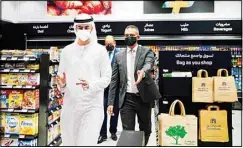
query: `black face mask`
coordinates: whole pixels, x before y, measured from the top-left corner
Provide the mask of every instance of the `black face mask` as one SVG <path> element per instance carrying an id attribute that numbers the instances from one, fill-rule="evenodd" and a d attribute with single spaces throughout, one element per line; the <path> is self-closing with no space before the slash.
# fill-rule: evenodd
<path id="1" fill-rule="evenodd" d="M 125 40 L 125 44 L 128 46 L 132 46 L 137 42 L 137 38 L 135 37 L 126 37 Z"/>
<path id="2" fill-rule="evenodd" d="M 107 45 L 106 47 L 107 51 L 113 51 L 114 47 L 113 45 Z"/>

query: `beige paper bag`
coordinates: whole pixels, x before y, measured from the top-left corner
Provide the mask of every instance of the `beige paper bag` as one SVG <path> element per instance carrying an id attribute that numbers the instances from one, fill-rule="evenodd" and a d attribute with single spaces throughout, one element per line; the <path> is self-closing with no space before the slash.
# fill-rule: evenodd
<path id="1" fill-rule="evenodd" d="M 212 103 L 213 101 L 213 78 L 208 77 L 208 72 L 205 70 L 199 70 L 197 73 L 197 77 L 193 77 L 192 80 L 192 102 L 199 102 Z M 202 74 L 204 71 L 205 77 L 202 77 Z"/>
<path id="2" fill-rule="evenodd" d="M 200 110 L 199 113 L 199 138 L 201 141 L 208 142 L 228 142 L 229 140 L 228 130 L 227 117 L 227 111 L 225 110 L 220 110 L 218 106 L 208 106 L 207 110 Z M 216 110 L 212 110 L 212 108 L 216 108 Z"/>
<path id="3" fill-rule="evenodd" d="M 171 104 L 169 114 L 165 114 L 163 113 L 159 115 L 159 131 L 160 129 L 159 136 L 159 141 L 161 146 L 197 146 L 197 140 L 198 142 L 197 135 L 197 117 L 193 115 L 186 115 L 185 110 L 183 103 L 179 100 L 176 100 Z M 176 115 L 174 114 L 174 110 L 175 106 L 178 102 L 181 110 L 181 115 Z"/>
<path id="4" fill-rule="evenodd" d="M 233 76 L 228 76 L 228 71 L 225 69 L 219 69 L 217 73 L 217 77 L 214 77 L 214 101 L 217 102 L 236 102 L 238 101 L 237 92 L 235 81 Z M 225 76 L 223 78 L 222 76 L 222 72 L 225 72 Z"/>

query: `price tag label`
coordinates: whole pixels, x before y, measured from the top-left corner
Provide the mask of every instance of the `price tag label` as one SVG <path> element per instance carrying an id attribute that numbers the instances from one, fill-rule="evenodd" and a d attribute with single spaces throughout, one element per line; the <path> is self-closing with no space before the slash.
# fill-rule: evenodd
<path id="1" fill-rule="evenodd" d="M 25 72 L 30 72 L 30 70 L 28 69 L 26 69 Z"/>
<path id="2" fill-rule="evenodd" d="M 28 112 L 28 109 L 22 109 L 22 112 Z"/>
<path id="3" fill-rule="evenodd" d="M 1 57 L 1 60 L 6 60 L 8 58 L 4 57 Z"/>
<path id="4" fill-rule="evenodd" d="M 50 112 L 53 113 L 52 109 Z"/>
<path id="5" fill-rule="evenodd" d="M 22 88 L 22 86 L 15 86 L 12 88 Z"/>
<path id="6" fill-rule="evenodd" d="M 19 70 L 17 69 L 13 69 L 13 72 L 19 72 Z"/>
<path id="7" fill-rule="evenodd" d="M 30 59 L 28 57 L 24 57 L 23 59 L 24 61 L 28 61 Z"/>
<path id="8" fill-rule="evenodd" d="M 59 107 L 56 107 L 57 110 L 60 110 Z"/>
<path id="9" fill-rule="evenodd" d="M 163 104 L 168 104 L 168 101 L 163 101 Z"/>
<path id="10" fill-rule="evenodd" d="M 56 125 L 57 124 L 60 122 L 56 121 Z"/>
<path id="11" fill-rule="evenodd" d="M 10 138 L 10 134 L 5 134 L 4 137 L 6 138 Z"/>
<path id="12" fill-rule="evenodd" d="M 24 86 L 27 88 L 32 88 L 32 86 Z"/>
<path id="13" fill-rule="evenodd" d="M 11 70 L 9 69 L 4 69 L 3 72 L 9 72 Z"/>
<path id="14" fill-rule="evenodd" d="M 30 70 L 30 72 L 34 73 L 36 71 L 34 70 Z"/>
<path id="15" fill-rule="evenodd" d="M 15 110 L 13 109 L 8 109 L 8 112 L 13 112 Z"/>
<path id="16" fill-rule="evenodd" d="M 25 138 L 25 135 L 19 135 L 19 138 L 23 138 L 21 139 Z"/>
<path id="17" fill-rule="evenodd" d="M 54 141 L 54 145 L 55 144 L 58 142 Z"/>
<path id="18" fill-rule="evenodd" d="M 12 57 L 12 61 L 13 59 L 14 61 L 18 59 L 17 57 Z"/>
<path id="19" fill-rule="evenodd" d="M 35 58 L 31 58 L 28 60 L 32 61 L 35 61 Z"/>
<path id="20" fill-rule="evenodd" d="M 4 86 L 4 88 L 13 88 L 13 86 L 7 85 L 8 86 Z"/>

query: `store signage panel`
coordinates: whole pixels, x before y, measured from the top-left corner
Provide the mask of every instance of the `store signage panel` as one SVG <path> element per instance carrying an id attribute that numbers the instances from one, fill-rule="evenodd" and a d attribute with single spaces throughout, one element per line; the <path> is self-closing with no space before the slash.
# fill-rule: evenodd
<path id="1" fill-rule="evenodd" d="M 188 35 L 193 34 L 241 34 L 242 30 L 241 25 L 241 20 L 233 20 L 229 21 L 225 20 L 221 21 L 218 21 L 154 21 L 132 22 L 96 22 L 96 29 L 98 35 L 123 35 L 125 28 L 129 25 L 136 25 L 139 29 L 140 35 L 184 35 L 184 34 Z M 40 36 L 44 35 L 63 36 L 72 36 L 74 33 L 73 23 L 68 23 L 48 23 L 20 24 L 20 26 L 23 26 L 23 31 L 29 35 L 35 35 Z"/>
<path id="2" fill-rule="evenodd" d="M 195 69 L 199 67 L 203 68 L 207 68 L 218 69 L 224 67 L 226 66 L 224 65 L 228 65 L 228 67 L 231 67 L 231 60 L 225 60 L 227 59 L 231 59 L 231 55 L 230 52 L 226 51 L 160 51 L 159 54 L 159 60 L 161 67 L 171 69 L 181 69 L 186 68 L 191 69 L 189 68 Z"/>
<path id="3" fill-rule="evenodd" d="M 161 1 L 144 1 L 144 14 L 154 14 L 173 13 L 213 13 L 214 11 L 214 2 L 213 0 L 209 1 L 175 1 L 163 0 Z"/>

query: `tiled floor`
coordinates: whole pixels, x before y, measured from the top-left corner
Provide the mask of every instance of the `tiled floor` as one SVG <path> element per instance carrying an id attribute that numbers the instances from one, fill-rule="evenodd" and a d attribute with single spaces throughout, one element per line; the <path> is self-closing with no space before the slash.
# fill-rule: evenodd
<path id="1" fill-rule="evenodd" d="M 241 132 L 242 132 L 241 125 L 242 118 L 241 115 L 241 111 L 233 111 L 232 115 L 233 121 L 233 146 L 240 146 L 242 145 L 242 141 Z M 149 142 L 147 146 L 156 146 L 156 138 L 154 120 L 154 116 L 152 111 L 152 134 L 151 134 Z M 117 141 L 113 141 L 110 137 L 110 135 L 108 135 L 108 140 L 98 145 L 99 146 L 116 146 Z M 122 126 L 120 118 L 119 117 L 118 129 L 118 133 L 117 134 L 119 139 L 120 134 L 122 130 Z M 137 123 L 136 126 L 136 130 L 139 130 L 138 125 Z"/>

